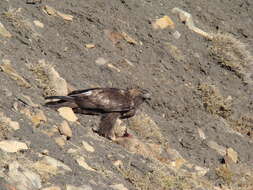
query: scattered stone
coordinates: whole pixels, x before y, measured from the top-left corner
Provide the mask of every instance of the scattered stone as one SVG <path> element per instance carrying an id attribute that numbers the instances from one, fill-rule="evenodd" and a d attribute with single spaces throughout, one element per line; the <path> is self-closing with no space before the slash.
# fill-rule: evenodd
<path id="1" fill-rule="evenodd" d="M 205 37 L 205 38 L 212 39 L 213 37 L 212 35 L 206 32 L 205 32 L 197 27 L 195 25 L 193 21 L 192 16 L 191 14 L 187 12 L 182 10 L 182 9 L 176 7 L 172 9 L 172 13 L 175 14 L 177 14 L 181 22 L 185 23 L 188 28 L 196 33 L 201 35 Z"/>
<path id="2" fill-rule="evenodd" d="M 92 190 L 92 188 L 91 187 L 87 185 L 83 185 L 79 187 L 78 187 L 71 185 L 66 185 L 66 190 Z"/>
<path id="3" fill-rule="evenodd" d="M 6 125 L 10 127 L 14 130 L 16 130 L 20 129 L 19 123 L 15 121 L 13 121 L 9 118 L 5 116 L 3 112 L 0 112 L 0 124 Z"/>
<path id="4" fill-rule="evenodd" d="M 110 40 L 111 40 L 114 45 L 120 42 L 120 40 L 124 39 L 123 38 L 122 34 L 118 32 L 108 30 L 104 30 L 104 33 L 106 37 Z"/>
<path id="5" fill-rule="evenodd" d="M 30 118 L 34 125 L 34 126 L 38 126 L 42 123 L 47 121 L 47 119 L 43 111 L 39 109 L 38 109 L 33 113 L 31 114 L 31 118 Z"/>
<path id="6" fill-rule="evenodd" d="M 129 190 L 122 184 L 117 184 L 113 185 L 110 185 L 110 187 L 114 190 Z"/>
<path id="7" fill-rule="evenodd" d="M 186 162 L 187 161 L 182 158 L 180 158 L 176 159 L 176 160 L 171 162 L 170 165 L 176 168 L 176 169 L 180 169 Z"/>
<path id="8" fill-rule="evenodd" d="M 54 139 L 57 144 L 61 147 L 63 147 L 66 143 L 66 137 L 62 136 L 60 137 L 55 137 Z"/>
<path id="9" fill-rule="evenodd" d="M 68 149 L 67 153 L 72 154 L 74 154 L 78 152 L 78 149 L 75 149 L 72 148 Z"/>
<path id="10" fill-rule="evenodd" d="M 114 65 L 109 63 L 110 64 L 107 64 L 108 67 L 118 72 L 120 72 L 120 69 L 119 69 L 115 66 Z"/>
<path id="11" fill-rule="evenodd" d="M 94 152 L 95 150 L 93 147 L 86 142 L 84 141 L 82 141 L 82 145 L 85 149 L 86 150 L 90 152 Z"/>
<path id="12" fill-rule="evenodd" d="M 68 124 L 68 122 L 64 120 L 58 128 L 61 135 L 63 135 L 69 138 L 72 137 L 72 131 Z"/>
<path id="13" fill-rule="evenodd" d="M 113 162 L 113 165 L 118 168 L 123 168 L 123 162 L 121 160 L 117 160 Z"/>
<path id="14" fill-rule="evenodd" d="M 95 63 L 98 65 L 105 65 L 108 61 L 108 60 L 102 57 L 100 57 L 96 59 Z"/>
<path id="15" fill-rule="evenodd" d="M 33 22 L 35 25 L 36 26 L 42 28 L 44 28 L 44 24 L 38 20 L 34 20 Z"/>
<path id="16" fill-rule="evenodd" d="M 238 153 L 231 148 L 228 148 L 226 151 L 226 155 L 232 162 L 237 163 L 238 161 Z"/>
<path id="17" fill-rule="evenodd" d="M 71 173 L 72 169 L 70 167 L 60 161 L 48 156 L 43 156 L 43 159 L 39 161 L 36 162 L 33 166 L 40 174 L 44 176 L 44 175 L 49 174 L 56 175 L 58 173 L 64 173 L 66 171 L 70 171 Z"/>
<path id="18" fill-rule="evenodd" d="M 40 106 L 37 104 L 35 104 L 29 96 L 22 94 L 17 94 L 16 96 L 18 100 L 24 102 L 28 105 L 32 107 L 38 108 Z"/>
<path id="19" fill-rule="evenodd" d="M 95 44 L 85 44 L 85 47 L 89 49 L 95 48 L 96 47 Z"/>
<path id="20" fill-rule="evenodd" d="M 40 153 L 44 155 L 49 155 L 49 151 L 46 149 L 45 149 Z"/>
<path id="21" fill-rule="evenodd" d="M 61 188 L 57 186 L 50 186 L 52 187 L 48 187 L 41 189 L 44 190 L 61 190 Z"/>
<path id="22" fill-rule="evenodd" d="M 7 37 L 8 38 L 12 37 L 11 33 L 7 30 L 1 22 L 0 23 L 0 35 L 3 37 Z"/>
<path id="23" fill-rule="evenodd" d="M 209 168 L 199 167 L 201 166 L 195 166 L 194 168 L 197 173 L 198 176 L 201 177 L 205 175 L 209 170 Z"/>
<path id="24" fill-rule="evenodd" d="M 96 171 L 96 170 L 90 167 L 85 161 L 83 157 L 80 157 L 76 158 L 77 163 L 85 169 L 91 171 Z"/>
<path id="25" fill-rule="evenodd" d="M 123 32 L 121 33 L 122 35 L 124 40 L 128 42 L 130 44 L 132 44 L 137 45 L 138 43 L 138 42 L 127 34 L 128 33 Z"/>
<path id="26" fill-rule="evenodd" d="M 205 134 L 201 128 L 198 128 L 198 131 L 200 138 L 204 140 L 205 138 L 206 140 L 206 138 Z"/>
<path id="27" fill-rule="evenodd" d="M 225 156 L 226 154 L 226 148 L 220 145 L 213 141 L 208 141 L 207 144 L 209 147 L 217 151 L 220 155 Z"/>
<path id="28" fill-rule="evenodd" d="M 171 27 L 169 28 L 174 29 L 175 27 L 175 25 L 171 18 L 169 16 L 165 16 L 161 18 L 156 20 L 152 25 L 154 29 L 164 29 L 168 27 Z"/>
<path id="29" fill-rule="evenodd" d="M 174 31 L 176 32 L 173 32 L 173 35 L 175 39 L 179 39 L 181 36 L 181 35 L 178 31 Z"/>
<path id="30" fill-rule="evenodd" d="M 0 141 L 0 149 L 6 152 L 12 153 L 17 152 L 21 150 L 27 150 L 28 148 L 26 144 L 22 142 L 11 140 L 3 140 L 5 141 Z"/>
<path id="31" fill-rule="evenodd" d="M 39 175 L 25 168 L 21 168 L 21 167 L 18 162 L 17 163 L 16 161 L 10 164 L 9 163 L 8 170 L 9 170 L 7 176 L 8 174 L 8 182 L 16 185 L 16 189 L 19 190 L 23 190 L 40 189 L 41 187 L 41 179 Z"/>
<path id="32" fill-rule="evenodd" d="M 68 107 L 62 107 L 58 109 L 59 114 L 65 119 L 69 121 L 74 122 L 78 120 L 78 119 L 72 109 Z"/>
<path id="33" fill-rule="evenodd" d="M 0 69 L 4 72 L 10 76 L 10 78 L 18 82 L 16 83 L 21 86 L 26 88 L 30 88 L 31 86 L 23 77 L 19 75 L 11 65 L 11 61 L 7 59 L 3 59 L 2 62 L 4 63 L 0 64 Z"/>
<path id="34" fill-rule="evenodd" d="M 43 8 L 43 11 L 47 14 L 51 16 L 59 16 L 63 18 L 64 20 L 71 21 L 73 20 L 73 16 L 68 14 L 62 13 L 47 5 L 46 4 Z"/>

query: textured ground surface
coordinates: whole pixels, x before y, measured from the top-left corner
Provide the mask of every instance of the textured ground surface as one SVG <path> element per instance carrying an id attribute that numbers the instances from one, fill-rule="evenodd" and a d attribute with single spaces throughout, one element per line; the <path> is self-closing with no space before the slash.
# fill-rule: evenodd
<path id="1" fill-rule="evenodd" d="M 0 149 L 0 190 L 32 190 L 55 186 L 63 190 L 88 189 L 206 189 L 243 189 L 252 190 L 253 142 L 253 62 L 252 56 L 253 40 L 253 3 L 248 0 L 231 0 L 218 1 L 198 0 L 194 1 L 184 0 L 170 1 L 164 0 L 154 1 L 146 0 L 136 1 L 112 0 L 108 1 L 94 0 L 79 1 L 75 0 L 46 0 L 31 5 L 24 0 L 1 0 L 0 5 L 0 22 L 9 33 L 0 28 L 0 117 L 0 140 L 14 140 L 26 143 L 29 149 L 11 153 Z M 59 81 L 48 89 L 49 78 L 39 69 L 42 64 L 52 66 L 73 89 L 83 89 L 93 87 L 114 87 L 123 88 L 140 86 L 152 92 L 152 100 L 147 104 L 143 104 L 136 117 L 124 122 L 134 135 L 134 139 L 119 139 L 117 144 L 99 136 L 92 131 L 99 123 L 99 117 L 77 115 L 78 122 L 68 122 L 73 134 L 69 140 L 60 135 L 57 129 L 64 120 L 56 111 L 43 107 L 45 95 L 52 94 L 57 86 L 62 86 Z M 214 37 L 208 39 L 189 29 L 172 10 L 175 6 L 191 14 L 195 25 Z M 15 162 L 38 177 L 38 183 L 31 183 L 36 177 L 26 177 L 23 182 L 16 182 L 10 174 L 26 176 L 15 171 Z M 154 22 L 165 15 L 169 16 L 175 25 L 161 29 L 154 29 Z M 71 169 L 65 170 L 42 162 L 46 155 L 61 161 Z M 19 123 L 20 129 L 13 130 L 7 117 Z M 80 166 L 80 159 L 85 161 L 87 168 Z M 13 75 L 10 65 L 17 72 Z M 235 158 L 235 164 L 230 158 Z"/>

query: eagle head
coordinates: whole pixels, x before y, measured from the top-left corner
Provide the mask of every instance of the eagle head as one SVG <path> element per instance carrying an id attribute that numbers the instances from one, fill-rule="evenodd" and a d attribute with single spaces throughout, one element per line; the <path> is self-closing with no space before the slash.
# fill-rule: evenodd
<path id="1" fill-rule="evenodd" d="M 129 90 L 130 96 L 132 96 L 136 106 L 140 105 L 141 104 L 146 100 L 147 100 L 151 99 L 151 95 L 147 90 L 138 88 L 134 88 Z"/>

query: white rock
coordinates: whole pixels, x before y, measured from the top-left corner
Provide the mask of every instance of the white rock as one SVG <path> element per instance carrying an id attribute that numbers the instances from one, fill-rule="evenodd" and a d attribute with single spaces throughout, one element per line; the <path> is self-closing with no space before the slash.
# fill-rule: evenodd
<path id="1" fill-rule="evenodd" d="M 113 185 L 110 185 L 110 187 L 114 190 L 129 190 L 122 184 L 117 184 Z"/>
<path id="2" fill-rule="evenodd" d="M 12 153 L 17 152 L 21 150 L 27 150 L 28 148 L 26 144 L 22 142 L 11 140 L 3 140 L 5 141 L 0 141 L 0 149 L 1 149 L 6 152 Z"/>
<path id="3" fill-rule="evenodd" d="M 83 157 L 79 157 L 77 158 L 76 159 L 77 163 L 85 169 L 88 170 L 92 171 L 96 171 L 96 170 L 90 167 L 85 161 Z"/>
<path id="4" fill-rule="evenodd" d="M 52 187 L 48 187 L 41 189 L 44 190 L 61 190 L 61 188 L 57 186 L 50 186 Z"/>
<path id="5" fill-rule="evenodd" d="M 57 168 L 61 168 L 68 171 L 72 171 L 72 169 L 68 166 L 62 162 L 58 160 L 57 160 L 54 158 L 47 156 L 45 156 L 43 160 L 44 161 L 50 165 L 51 165 Z"/>
<path id="6" fill-rule="evenodd" d="M 21 167 L 18 162 L 17 163 L 16 161 L 10 164 L 9 165 L 8 178 L 8 182 L 14 184 L 15 184 L 17 190 L 23 190 L 40 189 L 41 187 L 41 180 L 39 175 L 25 168 L 21 168 Z"/>
<path id="7" fill-rule="evenodd" d="M 109 61 L 105 59 L 106 58 L 100 57 L 96 59 L 95 63 L 99 65 L 104 65 Z"/>
<path id="8" fill-rule="evenodd" d="M 66 185 L 66 190 L 92 190 L 92 188 L 91 187 L 87 185 L 83 185 L 79 187 L 78 187 L 71 185 Z"/>
<path id="9" fill-rule="evenodd" d="M 226 154 L 226 148 L 220 145 L 213 141 L 208 141 L 207 144 L 209 147 L 217 151 L 220 155 L 225 156 Z"/>
<path id="10" fill-rule="evenodd" d="M 11 33 L 7 30 L 1 22 L 0 23 L 0 35 L 4 37 L 8 37 L 8 38 L 12 37 Z"/>
<path id="11" fill-rule="evenodd" d="M 68 137 L 72 137 L 72 131 L 68 124 L 68 122 L 64 120 L 58 128 L 60 133 L 65 136 Z"/>
<path id="12" fill-rule="evenodd" d="M 239 162 L 238 161 L 238 153 L 231 148 L 228 148 L 226 151 L 226 153 L 227 157 L 235 163 Z"/>
<path id="13" fill-rule="evenodd" d="M 44 28 L 44 24 L 38 20 L 34 20 L 33 22 L 37 27 Z"/>
<path id="14" fill-rule="evenodd" d="M 93 147 L 86 142 L 84 141 L 82 141 L 82 144 L 85 149 L 90 152 L 94 152 L 95 150 Z"/>

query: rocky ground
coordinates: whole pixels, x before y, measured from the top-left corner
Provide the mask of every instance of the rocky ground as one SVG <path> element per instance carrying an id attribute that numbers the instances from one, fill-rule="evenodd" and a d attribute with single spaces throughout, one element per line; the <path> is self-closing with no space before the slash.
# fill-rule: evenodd
<path id="1" fill-rule="evenodd" d="M 143 190 L 187 190 L 253 190 L 253 59 L 252 55 L 253 39 L 253 3 L 248 0 L 197 0 L 193 1 L 185 0 L 170 1 L 164 0 L 151 1 L 147 0 L 112 0 L 108 1 L 94 0 L 78 1 L 58 0 L 1 0 L 0 5 L 0 153 L 0 190 L 128 190 L 138 189 Z M 75 115 L 69 108 L 63 108 L 57 111 L 44 107 L 44 97 L 48 95 L 64 95 L 75 89 L 83 89 L 92 87 L 115 87 L 119 88 L 138 87 L 144 88 L 152 93 L 152 101 L 142 105 L 135 117 L 127 120 L 118 120 L 116 133 L 120 136 L 127 126 L 132 137 L 119 137 L 113 141 L 101 137 L 93 131 L 99 125 L 99 116 Z"/>

